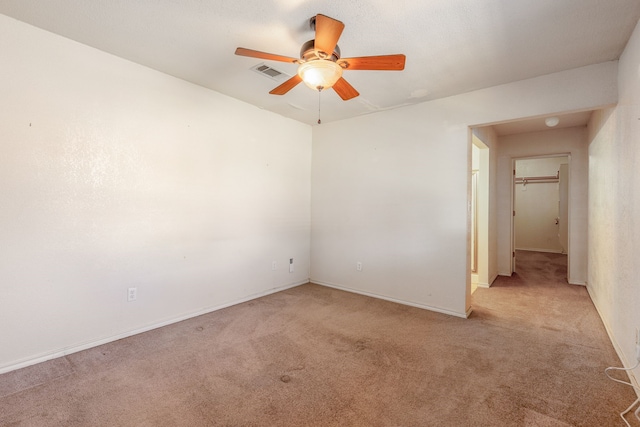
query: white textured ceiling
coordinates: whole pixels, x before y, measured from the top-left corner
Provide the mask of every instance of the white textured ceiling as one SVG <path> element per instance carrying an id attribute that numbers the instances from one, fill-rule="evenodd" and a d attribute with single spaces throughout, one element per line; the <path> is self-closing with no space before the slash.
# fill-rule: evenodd
<path id="1" fill-rule="evenodd" d="M 406 70 L 398 72 L 366 71 L 347 71 L 344 76 L 360 93 L 360 97 L 344 102 L 332 91 L 322 92 L 322 120 L 327 122 L 415 103 L 582 66 L 618 59 L 640 16 L 640 0 L 361 0 L 343 1 L 307 0 L 0 0 L 0 13 L 63 36 L 305 123 L 315 124 L 318 112 L 318 95 L 302 84 L 283 96 L 268 95 L 278 82 L 249 70 L 262 61 L 234 55 L 235 47 L 243 47 L 297 57 L 302 43 L 314 37 L 308 23 L 310 17 L 321 13 L 342 21 L 346 27 L 338 43 L 345 57 L 403 53 L 407 55 Z M 296 65 L 266 61 L 269 65 L 292 76 Z"/>

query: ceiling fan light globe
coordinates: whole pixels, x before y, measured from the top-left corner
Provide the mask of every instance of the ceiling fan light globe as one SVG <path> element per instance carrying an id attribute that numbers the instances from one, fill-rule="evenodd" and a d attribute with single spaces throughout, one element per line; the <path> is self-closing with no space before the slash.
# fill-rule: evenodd
<path id="1" fill-rule="evenodd" d="M 299 65 L 298 70 L 298 74 L 305 84 L 310 88 L 314 90 L 320 90 L 332 87 L 342 76 L 342 68 L 336 63 L 332 61 L 319 59 L 306 62 Z"/>

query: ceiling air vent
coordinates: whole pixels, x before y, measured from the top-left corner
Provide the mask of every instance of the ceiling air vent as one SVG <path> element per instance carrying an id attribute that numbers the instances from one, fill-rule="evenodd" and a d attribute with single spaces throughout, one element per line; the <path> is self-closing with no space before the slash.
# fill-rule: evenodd
<path id="1" fill-rule="evenodd" d="M 263 63 L 261 63 L 251 68 L 253 71 L 277 81 L 283 81 L 289 79 L 291 76 L 287 74 L 282 71 L 275 69 Z"/>

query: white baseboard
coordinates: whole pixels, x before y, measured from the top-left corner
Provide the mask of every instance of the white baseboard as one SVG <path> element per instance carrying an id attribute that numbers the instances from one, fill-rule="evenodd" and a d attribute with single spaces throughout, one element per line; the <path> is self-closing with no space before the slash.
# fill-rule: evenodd
<path id="1" fill-rule="evenodd" d="M 579 281 L 573 280 L 569 278 L 570 279 L 567 279 L 569 284 L 574 285 L 582 286 L 586 286 L 587 285 L 586 281 Z"/>
<path id="2" fill-rule="evenodd" d="M 312 283 L 332 288 L 362 295 L 374 298 L 414 307 L 462 318 L 468 318 L 471 312 L 471 308 L 466 312 L 458 312 L 454 311 L 412 302 L 398 299 L 382 295 L 349 288 L 344 286 L 326 282 L 311 280 Z"/>
<path id="3" fill-rule="evenodd" d="M 588 285 L 586 288 L 590 298 L 598 314 L 604 325 L 605 329 L 614 348 L 614 349 L 622 363 L 625 368 L 630 368 L 636 365 L 634 364 L 636 363 L 630 364 L 612 332 L 609 324 L 603 316 L 596 299 L 593 297 L 591 289 Z M 640 384 L 633 371 L 629 370 L 627 373 L 630 379 L 631 383 L 635 385 L 634 390 L 640 399 Z"/>
<path id="4" fill-rule="evenodd" d="M 23 368 L 57 358 L 115 341 L 185 320 L 219 310 L 278 292 L 305 284 L 310 282 L 308 279 L 304 281 L 293 283 L 274 288 L 247 296 L 234 301 L 210 307 L 139 328 L 96 340 L 87 342 L 71 347 L 60 349 L 44 354 L 4 366 L 0 367 L 0 374 Z"/>
<path id="5" fill-rule="evenodd" d="M 553 253 L 561 254 L 564 252 L 561 250 L 556 250 L 544 248 L 516 248 L 516 251 L 530 251 L 534 252 Z"/>
<path id="6" fill-rule="evenodd" d="M 497 277 L 502 274 L 496 273 L 491 278 L 488 283 L 478 283 L 477 286 L 483 288 L 490 288 L 493 283 L 497 278 Z"/>

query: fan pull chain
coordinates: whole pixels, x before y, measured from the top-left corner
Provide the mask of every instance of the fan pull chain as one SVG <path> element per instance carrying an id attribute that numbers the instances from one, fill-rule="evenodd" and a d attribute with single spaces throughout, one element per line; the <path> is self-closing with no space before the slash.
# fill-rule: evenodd
<path id="1" fill-rule="evenodd" d="M 321 122 L 321 89 L 319 89 L 318 92 L 318 120 L 317 122 L 320 126 Z"/>

